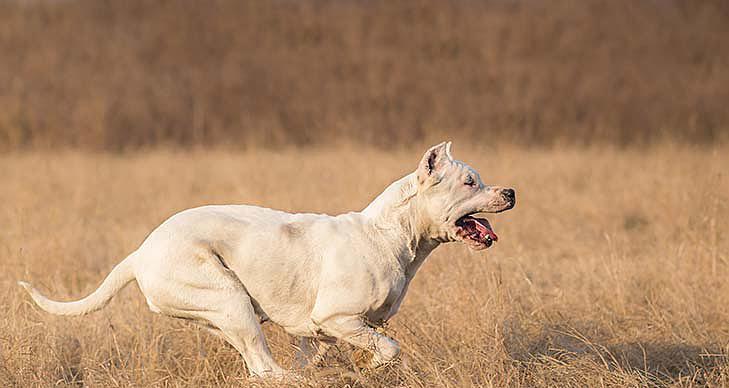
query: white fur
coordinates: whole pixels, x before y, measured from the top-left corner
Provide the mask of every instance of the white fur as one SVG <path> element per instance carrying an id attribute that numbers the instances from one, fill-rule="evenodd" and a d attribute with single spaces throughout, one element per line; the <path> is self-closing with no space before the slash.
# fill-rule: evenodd
<path id="1" fill-rule="evenodd" d="M 221 335 L 240 351 L 252 375 L 279 375 L 284 373 L 273 359 L 261 331 L 260 322 L 271 319 L 291 334 L 302 337 L 302 353 L 320 359 L 331 341 L 337 338 L 374 353 L 369 366 L 375 367 L 391 361 L 398 356 L 400 349 L 396 341 L 372 329 L 396 313 L 416 272 L 430 252 L 441 243 L 460 239 L 454 232 L 454 221 L 467 213 L 507 211 L 512 205 L 501 194 L 502 188 L 484 185 L 474 170 L 450 156 L 450 143 L 442 143 L 428 150 L 415 171 L 392 184 L 362 211 L 333 216 L 313 214 L 294 214 L 253 206 L 207 206 L 186 210 L 171 217 L 152 232 L 138 249 L 117 265 L 97 290 L 84 299 L 73 302 L 56 302 L 45 297 L 27 283 L 20 282 L 40 307 L 53 314 L 78 315 L 100 309 L 126 284 L 136 279 L 152 311 L 176 317 L 191 319 L 209 327 Z M 472 188 L 462 184 L 467 174 L 477 179 Z M 324 340 L 324 344 L 317 346 L 316 340 Z M 477 250 L 485 247 L 470 245 Z"/>

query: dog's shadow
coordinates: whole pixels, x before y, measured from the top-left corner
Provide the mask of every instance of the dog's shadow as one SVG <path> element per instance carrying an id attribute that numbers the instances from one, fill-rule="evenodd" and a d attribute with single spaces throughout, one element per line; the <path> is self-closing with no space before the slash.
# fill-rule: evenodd
<path id="1" fill-rule="evenodd" d="M 612 371 L 620 371 L 639 374 L 656 383 L 676 381 L 693 375 L 694 382 L 699 381 L 718 368 L 727 366 L 729 362 L 729 354 L 718 344 L 705 344 L 675 343 L 654 341 L 636 342 L 613 342 L 600 327 L 590 323 L 563 325 L 545 325 L 530 334 L 509 322 L 505 322 L 503 332 L 503 345 L 510 358 L 525 365 L 536 362 L 550 362 L 564 365 L 576 360 L 591 360 Z"/>

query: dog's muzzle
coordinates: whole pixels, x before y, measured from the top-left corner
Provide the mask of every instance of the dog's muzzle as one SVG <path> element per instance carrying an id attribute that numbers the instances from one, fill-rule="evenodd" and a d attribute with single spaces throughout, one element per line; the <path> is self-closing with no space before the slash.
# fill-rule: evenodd
<path id="1" fill-rule="evenodd" d="M 512 188 L 508 188 L 502 190 L 501 194 L 507 203 L 507 207 L 503 210 L 508 210 L 514 207 L 516 201 L 515 196 L 515 192 Z"/>

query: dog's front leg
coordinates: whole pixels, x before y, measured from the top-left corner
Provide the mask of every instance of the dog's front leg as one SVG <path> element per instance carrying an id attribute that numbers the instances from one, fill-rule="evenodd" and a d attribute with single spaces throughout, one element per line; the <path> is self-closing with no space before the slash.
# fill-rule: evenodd
<path id="1" fill-rule="evenodd" d="M 361 316 L 337 316 L 328 319 L 320 323 L 321 329 L 327 334 L 349 343 L 360 349 L 368 351 L 373 355 L 366 367 L 371 368 L 375 368 L 393 361 L 397 358 L 400 352 L 400 346 L 395 340 L 380 333 L 366 325 Z"/>
<path id="2" fill-rule="evenodd" d="M 304 368 L 310 365 L 313 366 L 319 366 L 323 361 L 328 351 L 332 345 L 334 339 L 322 340 L 310 337 L 301 337 L 299 342 L 298 351 L 296 355 L 296 358 L 299 368 Z"/>

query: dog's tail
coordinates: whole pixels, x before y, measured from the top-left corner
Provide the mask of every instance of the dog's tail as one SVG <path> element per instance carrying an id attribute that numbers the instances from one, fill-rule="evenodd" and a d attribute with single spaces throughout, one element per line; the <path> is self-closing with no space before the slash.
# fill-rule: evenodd
<path id="1" fill-rule="evenodd" d="M 69 302 L 62 302 L 51 300 L 43 295 L 27 282 L 19 281 L 18 284 L 25 288 L 36 303 L 44 310 L 50 313 L 60 315 L 83 315 L 103 308 L 111 299 L 115 294 L 135 278 L 131 261 L 134 255 L 134 252 L 117 265 L 95 291 L 81 300 Z"/>

